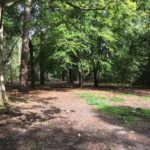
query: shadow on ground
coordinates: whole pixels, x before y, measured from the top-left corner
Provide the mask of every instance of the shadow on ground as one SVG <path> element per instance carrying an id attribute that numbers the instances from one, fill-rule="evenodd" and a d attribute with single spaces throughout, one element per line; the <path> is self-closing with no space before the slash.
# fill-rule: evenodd
<path id="1" fill-rule="evenodd" d="M 150 110 L 147 110 L 139 108 L 136 109 L 131 107 L 123 106 L 105 106 L 107 107 L 99 108 L 99 110 L 95 112 L 97 112 L 97 117 L 106 122 L 110 124 L 111 124 L 126 128 L 127 129 L 130 131 L 134 131 L 136 133 L 140 133 L 138 134 L 143 135 L 147 137 L 148 138 L 150 138 Z"/>
<path id="2" fill-rule="evenodd" d="M 85 129 L 85 131 L 76 130 L 65 125 L 65 123 L 62 123 L 61 127 L 57 127 L 53 124 L 50 126 L 44 125 L 40 125 L 29 129 L 24 132 L 20 132 L 19 130 L 14 130 L 11 128 L 5 127 L 6 132 L 6 136 L 0 137 L 0 150 L 23 150 L 27 149 L 32 150 L 92 150 L 90 149 L 99 150 L 103 150 L 114 149 L 119 148 L 119 150 L 124 149 L 130 149 L 130 148 L 135 146 L 134 144 L 134 140 L 132 141 L 125 138 L 127 137 L 120 136 L 118 141 L 118 138 L 115 133 L 116 131 L 115 132 L 110 134 L 110 133 L 105 134 L 93 132 L 92 133 Z M 137 142 L 139 145 L 143 144 L 142 141 Z M 145 148 L 148 147 L 148 145 L 145 145 Z"/>
<path id="3" fill-rule="evenodd" d="M 129 139 L 125 136 L 122 135 L 118 136 L 117 132 L 122 132 L 122 130 L 117 129 L 112 132 L 100 131 L 91 131 L 88 129 L 80 130 L 82 129 L 75 129 L 69 124 L 68 115 L 61 115 L 65 112 L 59 108 L 54 106 L 52 102 L 57 100 L 57 97 L 37 98 L 36 99 L 36 95 L 40 93 L 40 90 L 49 91 L 53 91 L 66 92 L 71 89 L 68 86 L 67 88 L 62 85 L 62 88 L 61 88 L 54 84 L 54 87 L 42 87 L 31 91 L 33 98 L 26 95 L 29 93 L 22 94 L 17 91 L 12 94 L 14 94 L 11 100 L 14 103 L 20 104 L 20 102 L 24 102 L 24 106 L 14 106 L 9 108 L 1 115 L 0 122 L 0 150 L 107 150 L 116 149 L 120 150 L 125 149 L 131 149 L 138 145 L 138 150 L 142 150 L 143 142 L 144 141 L 140 140 L 135 142 L 135 139 Z M 110 124 L 115 124 L 122 127 L 123 125 L 120 120 L 115 120 L 107 116 L 97 112 L 97 116 L 102 120 Z M 119 112 L 117 107 L 113 115 L 126 116 L 131 114 L 125 112 L 127 111 L 122 111 L 125 108 L 119 108 L 124 114 L 120 114 L 120 110 Z M 148 150 L 150 146 L 149 144 L 144 144 L 144 148 Z M 143 131 L 135 130 L 138 133 L 146 135 Z M 113 112 L 111 108 L 104 109 L 108 112 Z M 133 111 L 131 107 L 130 112 Z M 34 104 L 30 104 L 31 101 Z"/>

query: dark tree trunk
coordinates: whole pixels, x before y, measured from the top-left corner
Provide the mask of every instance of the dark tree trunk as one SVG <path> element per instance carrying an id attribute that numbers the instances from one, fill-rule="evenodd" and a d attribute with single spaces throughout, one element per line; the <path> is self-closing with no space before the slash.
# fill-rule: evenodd
<path id="1" fill-rule="evenodd" d="M 30 59 L 31 73 L 31 87 L 34 88 L 35 88 L 35 73 L 34 60 L 34 53 L 33 55 L 34 52 L 33 47 L 31 39 L 29 42 L 30 54 Z"/>
<path id="2" fill-rule="evenodd" d="M 79 72 L 79 87 L 82 88 L 83 88 L 83 76 L 82 72 Z"/>
<path id="3" fill-rule="evenodd" d="M 23 30 L 23 34 L 22 49 L 21 62 L 20 77 L 20 87 L 22 91 L 26 91 L 28 86 L 28 64 L 29 48 L 29 26 L 30 14 L 31 4 L 31 0 L 26 0 L 25 3 L 24 15 Z"/>
<path id="4" fill-rule="evenodd" d="M 98 87 L 98 70 L 94 67 L 93 71 L 94 75 L 94 87 Z"/>
<path id="5" fill-rule="evenodd" d="M 70 84 L 74 83 L 74 79 L 73 70 L 71 69 L 69 69 L 69 83 L 72 83 Z"/>
<path id="6" fill-rule="evenodd" d="M 66 73 L 66 71 L 62 71 L 62 81 L 65 81 Z"/>
<path id="7" fill-rule="evenodd" d="M 43 68 L 43 65 L 40 65 L 40 84 L 43 85 L 45 84 L 45 74 L 44 76 L 45 72 Z"/>
<path id="8" fill-rule="evenodd" d="M 45 71 L 44 60 L 45 62 L 44 58 L 45 58 L 43 46 L 44 33 L 42 30 L 40 33 L 40 49 L 39 60 L 40 74 L 40 84 L 43 85 L 45 84 Z"/>

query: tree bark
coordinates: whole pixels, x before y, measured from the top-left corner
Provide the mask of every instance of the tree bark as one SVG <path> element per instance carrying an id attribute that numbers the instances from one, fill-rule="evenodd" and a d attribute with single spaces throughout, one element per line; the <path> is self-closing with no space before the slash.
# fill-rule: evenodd
<path id="1" fill-rule="evenodd" d="M 43 45 L 44 33 L 45 32 L 41 31 L 40 36 L 40 47 L 39 60 L 40 74 L 40 84 L 43 85 L 45 84 L 45 72 L 44 59 L 45 56 L 44 55 Z"/>
<path id="2" fill-rule="evenodd" d="M 82 72 L 79 72 L 79 87 L 82 88 L 83 88 L 83 77 Z"/>
<path id="3" fill-rule="evenodd" d="M 98 87 L 98 72 L 97 67 L 96 69 L 94 65 L 93 67 L 93 71 L 94 77 L 94 87 Z"/>
<path id="4" fill-rule="evenodd" d="M 33 53 L 34 53 L 32 42 L 30 39 L 29 41 L 30 55 L 30 60 L 31 74 L 31 87 L 34 88 L 35 88 L 35 70 L 34 61 L 34 57 Z"/>
<path id="5" fill-rule="evenodd" d="M 66 71 L 62 71 L 62 81 L 63 81 L 67 80 L 65 79 L 66 75 Z"/>
<path id="6" fill-rule="evenodd" d="M 6 93 L 6 91 L 4 81 L 3 71 L 3 67 L 0 63 L 0 107 L 4 107 L 8 100 Z"/>
<path id="7" fill-rule="evenodd" d="M 29 25 L 30 17 L 31 1 L 33 0 L 26 0 L 25 3 L 24 15 L 23 30 L 23 34 L 22 49 L 21 62 L 20 77 L 20 87 L 22 91 L 26 91 L 28 86 L 28 64 L 29 48 Z"/>
<path id="8" fill-rule="evenodd" d="M 43 68 L 43 65 L 40 64 L 40 84 L 43 85 L 45 84 L 45 72 Z"/>
<path id="9" fill-rule="evenodd" d="M 74 83 L 74 79 L 73 70 L 71 69 L 69 69 L 69 83 L 72 84 Z"/>
<path id="10" fill-rule="evenodd" d="M 3 7 L 1 3 L 0 5 L 0 107 L 4 107 L 5 103 L 7 100 L 6 92 L 5 87 L 4 80 L 3 71 L 4 67 L 3 69 L 4 66 L 3 61 L 3 55 L 4 51 L 3 42 L 4 42 L 3 37 Z"/>
<path id="11" fill-rule="evenodd" d="M 12 66 L 12 62 L 9 66 L 9 79 L 11 84 L 13 84 L 13 77 Z"/>

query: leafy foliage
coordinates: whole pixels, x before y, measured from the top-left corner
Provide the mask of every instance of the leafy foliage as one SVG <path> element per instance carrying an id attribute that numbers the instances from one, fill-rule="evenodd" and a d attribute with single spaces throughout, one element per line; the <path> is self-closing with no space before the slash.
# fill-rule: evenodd
<path id="1" fill-rule="evenodd" d="M 61 72 L 65 71 L 66 73 L 70 69 L 74 71 L 75 76 L 80 73 L 83 79 L 90 80 L 94 78 L 95 82 L 105 82 L 145 84 L 149 85 L 150 81 L 149 76 L 150 69 L 149 66 L 150 60 L 149 47 L 150 49 L 149 40 L 149 1 L 140 1 L 128 0 L 122 1 L 118 0 L 114 1 L 105 0 L 96 0 L 92 1 L 88 0 L 81 1 L 81 0 L 74 1 L 62 0 L 64 1 L 57 0 L 53 1 L 43 0 L 44 1 L 33 0 L 32 5 L 30 27 L 30 35 L 34 50 L 34 61 L 36 68 L 37 76 L 41 67 L 45 73 L 61 78 L 60 77 Z M 4 20 L 4 27 L 7 38 L 5 39 L 6 43 L 12 42 L 12 37 L 20 36 L 22 32 L 22 23 L 21 19 L 22 15 L 23 3 L 20 2 L 19 4 L 15 5 L 5 11 Z M 14 57 L 19 58 L 17 53 Z"/>

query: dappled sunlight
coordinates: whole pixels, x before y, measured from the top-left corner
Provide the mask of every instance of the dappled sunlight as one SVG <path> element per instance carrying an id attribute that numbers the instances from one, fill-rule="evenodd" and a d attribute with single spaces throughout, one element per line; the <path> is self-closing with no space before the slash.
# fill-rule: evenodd
<path id="1" fill-rule="evenodd" d="M 26 148 L 31 149 L 79 149 L 92 149 L 102 147 L 102 149 L 116 149 L 145 148 L 149 148 L 149 142 L 147 137 L 149 137 L 149 110 L 142 108 L 127 107 L 122 105 L 122 104 L 129 100 L 126 98 L 108 91 L 100 91 L 71 88 L 63 89 L 55 87 L 53 88 L 36 89 L 26 93 L 10 91 L 11 98 L 10 100 L 10 104 L 7 110 L 1 113 L 0 126 L 0 142 L 1 146 L 0 149 L 6 149 L 11 150 L 11 148 L 17 149 L 22 149 Z M 92 107 L 86 104 L 84 100 L 86 100 L 88 104 L 93 105 Z M 148 103 L 150 101 L 143 101 Z"/>
<path id="2" fill-rule="evenodd" d="M 150 0 L 145 1 L 135 0 L 61 0 L 0 0 L 0 150 L 150 150 L 150 37 L 150 8 Z"/>
<path id="3" fill-rule="evenodd" d="M 76 92 L 76 93 L 80 95 L 81 98 L 85 100 L 88 104 L 93 105 L 96 110 L 100 110 L 99 111 L 98 113 L 100 118 L 105 121 L 112 124 L 118 124 L 119 126 L 123 126 L 129 129 L 143 134 L 147 136 L 150 136 L 148 132 L 149 131 L 150 131 L 149 125 L 150 127 L 150 109 L 147 108 L 147 104 L 149 108 L 150 101 L 145 101 L 144 99 L 139 101 L 139 99 L 137 99 L 141 96 L 137 96 L 137 98 L 133 100 L 133 97 L 131 97 L 128 95 L 127 97 L 123 95 L 123 97 L 119 94 L 115 94 L 111 92 L 110 91 L 111 96 L 108 96 L 109 91 L 105 92 L 103 90 L 101 95 L 101 91 L 95 91 L 97 92 L 89 91 L 88 92 L 83 90 L 84 91 Z M 144 104 L 143 102 L 144 100 Z"/>

